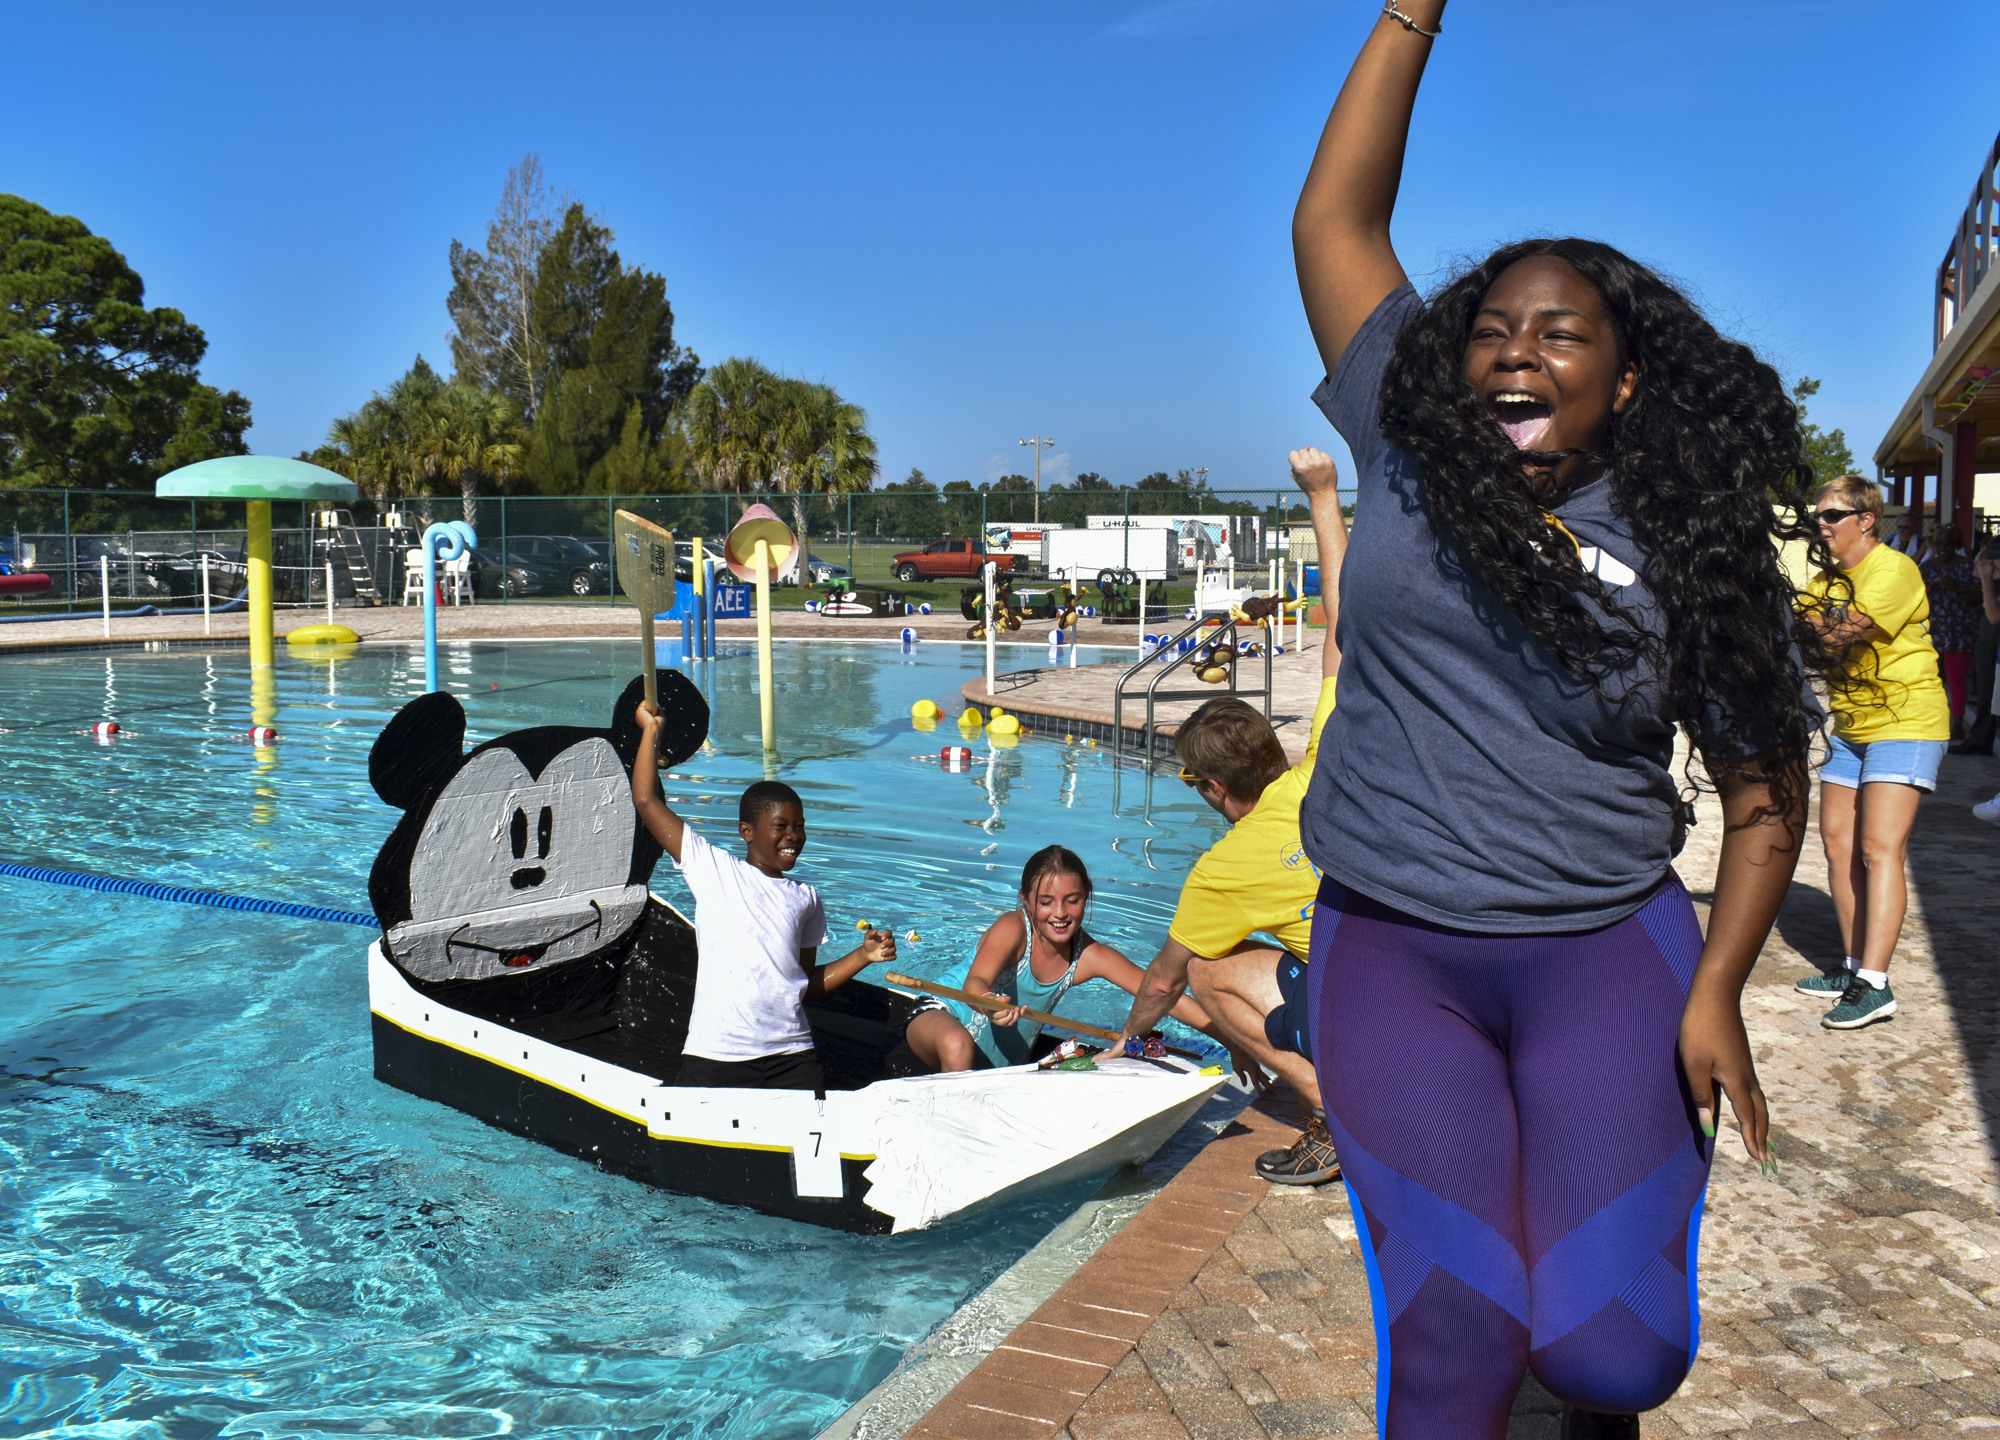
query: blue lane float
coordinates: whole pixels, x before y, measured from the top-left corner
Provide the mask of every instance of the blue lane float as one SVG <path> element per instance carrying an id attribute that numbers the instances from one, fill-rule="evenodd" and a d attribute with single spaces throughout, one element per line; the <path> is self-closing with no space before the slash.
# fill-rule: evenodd
<path id="1" fill-rule="evenodd" d="M 145 881 L 58 870 L 0 861 L 0 878 L 16 878 L 117 894 L 238 911 L 270 914 L 380 929 L 380 924 L 373 914 L 235 895 Z"/>

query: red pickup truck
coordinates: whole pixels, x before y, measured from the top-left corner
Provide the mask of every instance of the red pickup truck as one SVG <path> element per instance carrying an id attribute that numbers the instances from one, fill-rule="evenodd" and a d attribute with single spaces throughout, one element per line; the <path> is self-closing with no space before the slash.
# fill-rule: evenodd
<path id="1" fill-rule="evenodd" d="M 987 560 L 993 560 L 999 573 L 1005 574 L 1014 570 L 1020 557 L 1009 553 L 989 553 L 983 550 L 977 541 L 966 539 L 948 539 L 932 543 L 921 550 L 899 553 L 892 560 L 892 571 L 896 579 L 906 584 L 924 580 L 976 577 Z"/>

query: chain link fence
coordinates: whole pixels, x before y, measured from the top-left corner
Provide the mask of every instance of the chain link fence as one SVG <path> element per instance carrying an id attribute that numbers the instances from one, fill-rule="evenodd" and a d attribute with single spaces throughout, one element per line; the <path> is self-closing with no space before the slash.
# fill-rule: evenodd
<path id="1" fill-rule="evenodd" d="M 1088 556 L 1070 568 L 1086 583 L 1104 568 L 1142 568 L 1137 555 L 1153 555 L 1140 531 L 1169 530 L 1176 574 L 1203 566 L 1262 570 L 1271 560 L 1314 562 L 1308 511 L 1296 489 L 1187 493 L 1110 488 L 1086 491 L 863 492 L 837 495 L 741 494 L 545 497 L 414 497 L 340 505 L 273 503 L 273 581 L 276 604 L 297 607 L 335 605 L 402 603 L 421 599 L 421 531 L 436 520 L 467 519 L 481 541 L 453 578 L 457 597 L 476 603 L 616 603 L 609 543 L 614 512 L 631 511 L 675 532 L 685 579 L 697 537 L 712 553 L 749 504 L 766 504 L 806 541 L 779 585 L 933 586 L 940 595 L 972 580 L 986 557 L 1003 557 L 1017 576 L 1068 578 L 1070 571 L 1044 561 L 1045 552 Z M 47 586 L 0 592 L 0 614 L 96 613 L 108 592 L 112 608 L 199 609 L 205 584 L 211 604 L 226 605 L 246 588 L 245 501 L 165 501 L 126 492 L 0 489 L 0 573 L 47 575 Z M 1100 542 L 1045 542 L 1048 531 L 1110 531 Z"/>

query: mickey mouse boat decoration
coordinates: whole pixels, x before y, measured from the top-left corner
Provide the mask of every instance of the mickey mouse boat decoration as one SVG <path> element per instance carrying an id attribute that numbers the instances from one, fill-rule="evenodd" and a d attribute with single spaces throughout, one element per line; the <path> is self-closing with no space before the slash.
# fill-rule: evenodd
<path id="1" fill-rule="evenodd" d="M 1045 1072 L 1033 1066 L 925 1076 L 900 1038 L 915 1002 L 900 992 L 854 980 L 807 1008 L 830 1088 L 822 1092 L 676 1086 L 698 965 L 730 958 L 698 955 L 692 924 L 647 888 L 661 852 L 631 804 L 630 773 L 640 742 L 632 717 L 645 687 L 635 679 L 613 705 L 606 729 L 548 726 L 511 732 L 464 752 L 465 712 L 447 692 L 414 699 L 390 720 L 370 753 L 370 783 L 402 816 L 380 850 L 370 877 L 370 899 L 386 930 L 368 953 L 375 1078 L 638 1181 L 813 1223 L 872 1234 L 920 1228 L 1148 1158 L 1225 1082 L 1179 1059 L 1103 1059 L 1087 1073 Z M 658 674 L 662 769 L 692 757 L 708 734 L 707 704 L 682 673 Z"/>

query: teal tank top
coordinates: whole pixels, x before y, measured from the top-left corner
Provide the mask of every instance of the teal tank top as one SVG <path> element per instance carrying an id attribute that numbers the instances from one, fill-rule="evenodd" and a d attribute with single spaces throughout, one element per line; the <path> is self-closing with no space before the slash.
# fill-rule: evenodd
<path id="1" fill-rule="evenodd" d="M 1033 946 L 1033 926 L 1024 911 L 1022 916 L 1028 936 L 1022 952 L 1012 967 L 1003 967 L 991 991 L 1029 1009 L 1052 1012 L 1074 983 L 1081 956 L 1094 941 L 1080 928 L 1073 944 L 1071 963 L 1055 981 L 1044 983 L 1034 975 L 1029 957 Z M 945 1002 L 967 1030 L 979 1052 L 991 1066 L 1000 1067 L 1027 1063 L 1033 1046 L 1043 1027 L 1025 1018 L 1014 1026 L 994 1027 L 989 1016 L 958 1000 Z"/>

